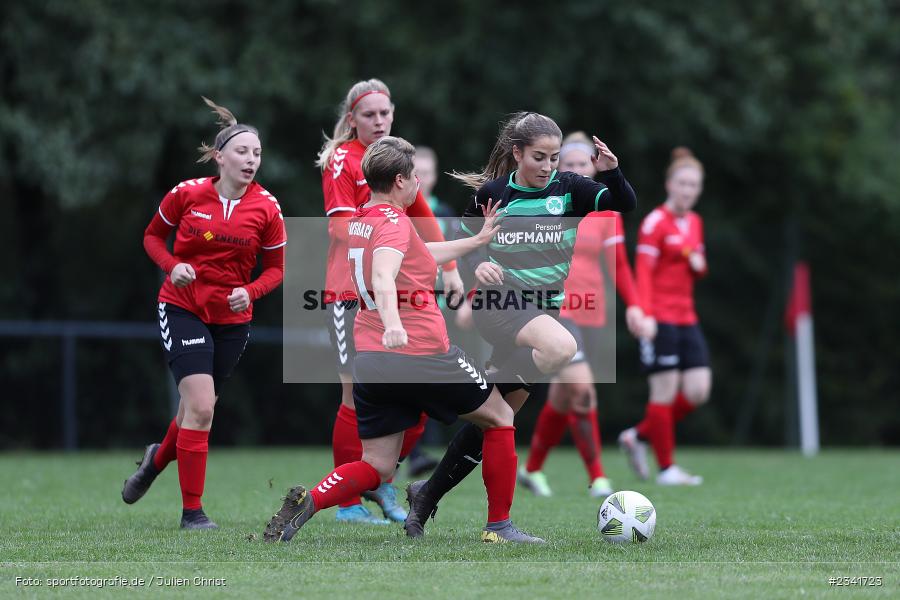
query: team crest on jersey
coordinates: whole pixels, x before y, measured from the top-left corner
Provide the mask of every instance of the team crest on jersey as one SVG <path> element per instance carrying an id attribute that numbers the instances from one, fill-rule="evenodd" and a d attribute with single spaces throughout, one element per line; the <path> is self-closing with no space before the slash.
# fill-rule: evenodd
<path id="1" fill-rule="evenodd" d="M 564 211 L 564 203 L 562 198 L 558 196 L 551 196 L 547 198 L 545 207 L 548 212 L 553 215 L 561 215 Z"/>

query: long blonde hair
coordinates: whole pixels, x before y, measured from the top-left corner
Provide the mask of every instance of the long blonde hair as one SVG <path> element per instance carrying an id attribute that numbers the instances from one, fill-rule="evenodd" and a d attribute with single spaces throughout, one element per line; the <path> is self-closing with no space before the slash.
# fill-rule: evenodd
<path id="1" fill-rule="evenodd" d="M 514 146 L 520 149 L 533 143 L 538 138 L 544 136 L 556 137 L 562 140 L 562 132 L 553 119 L 534 112 L 515 112 L 501 125 L 497 140 L 486 165 L 481 172 L 460 173 L 455 171 L 449 174 L 467 186 L 477 190 L 488 181 L 510 174 L 517 168 L 513 153 Z"/>
<path id="2" fill-rule="evenodd" d="M 221 151 L 230 139 L 239 133 L 250 132 L 258 136 L 258 130 L 254 127 L 249 125 L 238 123 L 237 119 L 229 109 L 219 105 L 202 95 L 204 101 L 218 117 L 217 122 L 222 127 L 216 136 L 214 143 L 211 147 L 202 141 L 198 149 L 202 156 L 196 161 L 199 163 L 204 163 L 214 159 L 216 151 Z"/>
<path id="3" fill-rule="evenodd" d="M 337 121 L 331 138 L 326 137 L 315 164 L 324 171 L 331 159 L 335 150 L 345 143 L 357 138 L 357 131 L 349 125 L 349 115 L 355 108 L 355 104 L 362 96 L 376 92 L 381 93 L 390 98 L 390 92 L 387 86 L 381 80 L 373 78 L 368 80 L 359 81 L 352 86 L 338 108 Z"/>

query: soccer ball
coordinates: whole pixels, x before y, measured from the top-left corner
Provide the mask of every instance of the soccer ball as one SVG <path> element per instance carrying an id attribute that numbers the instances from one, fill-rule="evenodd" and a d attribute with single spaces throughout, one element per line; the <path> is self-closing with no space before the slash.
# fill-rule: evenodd
<path id="1" fill-rule="evenodd" d="M 654 533 L 656 518 L 655 508 L 647 498 L 638 492 L 630 491 L 619 491 L 608 496 L 601 506 L 598 512 L 598 529 L 604 539 L 612 543 L 644 542 L 650 539 Z"/>

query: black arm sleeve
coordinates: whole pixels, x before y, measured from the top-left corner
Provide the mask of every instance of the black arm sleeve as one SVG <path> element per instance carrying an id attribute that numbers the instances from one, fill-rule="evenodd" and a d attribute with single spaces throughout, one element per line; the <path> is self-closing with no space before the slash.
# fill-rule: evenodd
<path id="1" fill-rule="evenodd" d="M 618 167 L 609 171 L 603 171 L 599 173 L 599 181 L 609 189 L 599 197 L 597 210 L 611 210 L 619 212 L 629 212 L 635 209 L 637 204 L 636 195 L 631 185 L 627 180 L 621 171 Z"/>
<path id="2" fill-rule="evenodd" d="M 490 194 L 483 185 L 473 196 L 471 201 L 464 212 L 460 224 L 460 228 L 457 239 L 466 237 L 470 237 L 476 234 L 482 229 L 484 216 L 481 208 L 486 205 Z M 470 273 L 474 274 L 476 268 L 479 264 L 488 260 L 487 246 L 480 246 L 479 248 L 465 255 L 460 259 L 465 265 L 467 269 Z"/>

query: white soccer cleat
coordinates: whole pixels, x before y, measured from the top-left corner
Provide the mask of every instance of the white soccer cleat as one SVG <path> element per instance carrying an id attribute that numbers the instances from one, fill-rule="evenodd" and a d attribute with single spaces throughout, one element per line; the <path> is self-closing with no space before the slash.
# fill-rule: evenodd
<path id="1" fill-rule="evenodd" d="M 542 471 L 528 472 L 524 466 L 519 468 L 517 476 L 518 483 L 539 497 L 548 497 L 552 496 L 552 491 L 545 476 Z"/>
<path id="2" fill-rule="evenodd" d="M 599 477 L 594 479 L 589 488 L 589 495 L 593 498 L 605 498 L 612 494 L 614 490 L 612 488 L 611 483 L 607 477 Z"/>
<path id="3" fill-rule="evenodd" d="M 669 467 L 657 475 L 656 481 L 658 485 L 673 486 L 696 486 L 702 484 L 703 480 L 702 476 L 693 475 L 685 471 L 678 466 L 673 464 Z"/>
<path id="4" fill-rule="evenodd" d="M 618 438 L 618 443 L 621 449 L 626 453 L 629 464 L 632 469 L 640 479 L 645 480 L 649 479 L 649 468 L 647 462 L 647 445 L 639 439 L 636 429 L 632 427 L 621 432 Z"/>

